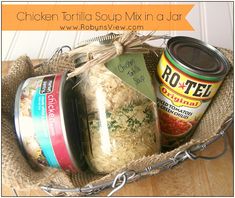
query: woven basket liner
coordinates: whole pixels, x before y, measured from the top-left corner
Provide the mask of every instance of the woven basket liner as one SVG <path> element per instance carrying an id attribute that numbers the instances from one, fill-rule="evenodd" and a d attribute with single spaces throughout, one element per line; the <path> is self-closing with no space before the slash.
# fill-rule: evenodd
<path id="1" fill-rule="evenodd" d="M 53 185 L 73 188 L 74 187 L 82 187 L 87 184 L 92 184 L 101 183 L 108 180 L 113 179 L 116 174 L 126 170 L 130 170 L 141 171 L 146 167 L 158 162 L 168 159 L 180 151 L 182 151 L 197 143 L 202 143 L 214 136 L 219 130 L 226 119 L 233 114 L 233 68 L 226 77 L 221 87 L 214 98 L 212 103 L 203 117 L 192 139 L 188 142 L 174 150 L 163 154 L 157 154 L 139 159 L 131 162 L 118 170 L 107 175 L 96 175 L 89 173 L 70 174 L 51 168 L 46 168 L 41 171 L 36 171 L 32 170 L 22 155 L 18 147 L 16 139 L 13 118 L 13 112 L 15 95 L 17 88 L 21 81 L 31 76 L 35 76 L 50 73 L 55 73 L 66 70 L 73 70 L 75 66 L 72 60 L 64 54 L 61 54 L 40 67 L 34 70 L 31 60 L 26 56 L 21 56 L 11 66 L 7 75 L 3 77 L 2 82 L 2 173 L 3 183 L 17 189 L 36 188 L 40 185 L 45 184 L 51 184 Z M 154 71 L 161 53 L 163 49 L 159 49 L 159 58 L 150 54 L 145 56 L 148 67 L 150 70 Z M 233 67 L 233 52 L 222 48 L 218 49 L 227 57 Z M 149 175 L 158 173 L 158 169 L 149 173 Z"/>

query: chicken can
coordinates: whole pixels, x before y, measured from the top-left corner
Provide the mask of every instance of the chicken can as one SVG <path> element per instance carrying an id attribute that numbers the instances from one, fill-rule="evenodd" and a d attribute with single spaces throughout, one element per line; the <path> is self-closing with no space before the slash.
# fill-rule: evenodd
<path id="1" fill-rule="evenodd" d="M 72 90 L 75 82 L 71 79 L 66 81 L 67 73 L 63 73 L 61 74 L 57 74 L 34 77 L 28 79 L 21 83 L 18 88 L 15 100 L 15 125 L 17 138 L 22 152 L 25 157 L 31 165 L 32 167 L 37 168 L 44 166 L 48 166 L 65 170 L 66 171 L 78 172 L 83 165 L 81 143 L 80 145 L 81 138 L 78 123 L 76 120 L 76 97 Z"/>
<path id="2" fill-rule="evenodd" d="M 166 48 L 163 53 L 157 66 L 156 74 L 157 78 L 157 84 L 156 88 L 158 112 L 160 121 L 161 139 L 162 151 L 168 151 L 173 149 L 188 141 L 192 137 L 197 125 L 220 86 L 224 78 L 230 69 L 230 65 L 228 61 L 222 53 L 214 47 L 202 41 L 188 37 L 178 36 L 168 40 Z"/>

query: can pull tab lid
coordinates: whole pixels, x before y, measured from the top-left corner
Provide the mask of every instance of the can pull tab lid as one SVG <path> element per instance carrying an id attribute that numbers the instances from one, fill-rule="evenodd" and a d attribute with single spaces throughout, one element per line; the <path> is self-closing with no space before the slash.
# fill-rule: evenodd
<path id="1" fill-rule="evenodd" d="M 191 76 L 196 76 L 201 79 L 206 80 L 219 81 L 217 80 L 223 79 L 229 70 L 230 69 L 230 65 L 226 57 L 217 49 L 213 46 L 202 41 L 194 38 L 182 36 L 177 36 L 170 39 L 167 43 L 167 54 L 169 54 L 168 58 L 170 57 L 178 68 L 182 70 Z"/>
<path id="2" fill-rule="evenodd" d="M 216 58 L 215 54 L 211 51 L 206 50 L 200 47 L 199 45 L 193 43 L 190 45 L 177 45 L 174 50 L 177 58 L 183 63 L 190 66 L 191 68 L 196 69 L 201 71 L 210 72 L 217 71 L 220 66 L 220 61 Z"/>

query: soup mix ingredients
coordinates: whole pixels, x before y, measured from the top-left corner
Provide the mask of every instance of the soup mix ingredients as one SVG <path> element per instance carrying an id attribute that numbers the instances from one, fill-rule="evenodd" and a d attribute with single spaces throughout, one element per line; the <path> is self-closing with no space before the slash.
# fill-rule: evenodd
<path id="1" fill-rule="evenodd" d="M 85 99 L 88 120 L 87 129 L 85 136 L 86 142 L 86 156 L 92 170 L 99 173 L 109 173 L 127 164 L 132 160 L 133 160 L 160 152 L 160 143 L 158 119 L 156 112 L 156 105 L 144 96 L 131 88 L 106 68 L 105 65 L 96 65 L 89 70 L 83 77 L 77 88 L 77 92 L 81 93 Z M 85 118 L 83 122 L 87 122 Z"/>

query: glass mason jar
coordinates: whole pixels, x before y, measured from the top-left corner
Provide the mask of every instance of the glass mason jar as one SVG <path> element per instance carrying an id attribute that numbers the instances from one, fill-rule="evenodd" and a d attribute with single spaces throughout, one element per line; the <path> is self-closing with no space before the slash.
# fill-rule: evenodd
<path id="1" fill-rule="evenodd" d="M 148 156 L 160 152 L 160 143 L 158 118 L 156 108 L 156 104 L 129 86 L 124 83 L 121 79 L 116 76 L 103 65 L 96 65 L 81 75 L 80 83 L 75 88 L 76 93 L 79 94 L 78 106 L 80 118 L 82 120 L 81 129 L 84 135 L 83 140 L 83 146 L 85 149 L 85 157 L 92 171 L 98 173 L 109 173 L 126 165 L 133 160 L 139 159 L 144 156 Z"/>

